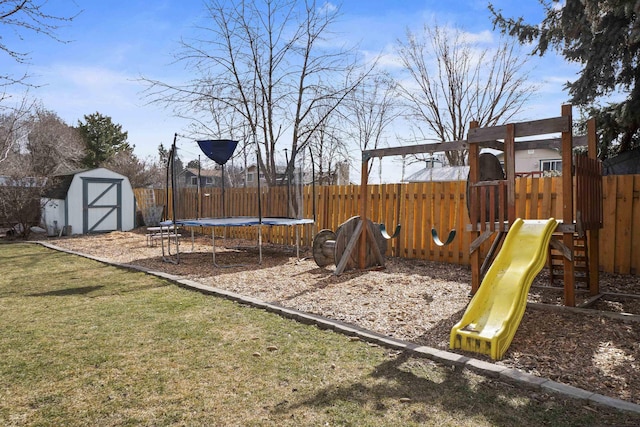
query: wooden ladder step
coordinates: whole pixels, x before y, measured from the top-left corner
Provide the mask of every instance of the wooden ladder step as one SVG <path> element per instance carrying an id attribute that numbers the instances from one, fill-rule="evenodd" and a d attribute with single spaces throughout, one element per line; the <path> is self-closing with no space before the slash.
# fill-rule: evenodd
<path id="1" fill-rule="evenodd" d="M 580 237 L 575 233 L 574 238 L 573 266 L 574 272 L 574 284 L 582 284 L 589 285 L 589 269 L 588 250 L 585 237 Z M 551 284 L 554 285 L 555 279 L 564 280 L 564 257 L 562 253 L 550 246 L 548 254 L 548 265 Z"/>

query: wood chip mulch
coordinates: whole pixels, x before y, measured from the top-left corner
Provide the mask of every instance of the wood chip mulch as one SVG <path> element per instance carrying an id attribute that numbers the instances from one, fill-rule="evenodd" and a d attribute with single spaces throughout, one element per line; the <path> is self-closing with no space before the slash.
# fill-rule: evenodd
<path id="1" fill-rule="evenodd" d="M 348 272 L 340 276 L 333 276 L 332 268 L 319 268 L 311 258 L 296 259 L 295 248 L 263 244 L 263 262 L 259 266 L 256 241 L 216 240 L 216 262 L 220 265 L 245 264 L 239 267 L 215 268 L 212 264 L 211 237 L 196 236 L 193 248 L 191 238 L 182 236 L 180 264 L 163 263 L 160 246 L 148 247 L 142 228 L 131 232 L 117 232 L 79 237 L 48 239 L 48 243 L 115 262 L 132 264 L 185 277 L 206 284 L 288 307 L 350 323 L 396 338 L 448 351 L 450 329 L 461 317 L 469 301 L 471 274 L 468 267 L 427 261 L 387 258 L 386 269 L 362 272 Z M 513 341 L 503 360 L 499 364 L 612 397 L 640 404 L 640 324 L 633 315 L 624 320 L 601 314 L 607 312 L 625 312 L 640 316 L 640 298 L 608 296 L 592 307 L 591 314 L 587 315 L 566 310 L 527 309 Z M 600 291 L 640 295 L 640 277 L 607 274 L 601 273 Z M 549 289 L 544 269 L 534 283 L 530 293 L 530 301 L 561 305 L 562 289 Z M 577 289 L 578 302 L 589 299 L 587 293 Z M 489 361 L 489 357 L 468 353 L 472 357 Z M 310 257 L 310 251 L 306 248 L 301 257 Z"/>

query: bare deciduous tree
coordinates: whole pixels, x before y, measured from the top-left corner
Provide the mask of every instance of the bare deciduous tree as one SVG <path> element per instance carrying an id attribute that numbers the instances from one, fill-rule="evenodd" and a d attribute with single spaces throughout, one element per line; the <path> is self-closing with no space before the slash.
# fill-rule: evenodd
<path id="1" fill-rule="evenodd" d="M 497 48 L 484 48 L 460 30 L 453 30 L 436 25 L 431 27 L 426 26 L 420 35 L 407 30 L 406 41 L 398 41 L 398 52 L 402 65 L 408 76 L 399 86 L 400 93 L 407 103 L 408 117 L 416 126 L 415 133 L 427 139 L 443 142 L 466 139 L 469 122 L 476 120 L 480 126 L 490 126 L 506 122 L 518 114 L 533 92 L 534 86 L 527 81 L 526 58 L 518 54 L 517 45 L 513 40 L 500 42 Z M 446 153 L 449 165 L 464 165 L 467 152 L 450 151 Z"/>
<path id="2" fill-rule="evenodd" d="M 32 118 L 26 146 L 26 153 L 30 161 L 30 168 L 33 176 L 46 177 L 71 171 L 80 167 L 82 160 L 85 155 L 85 147 L 81 137 L 76 129 L 68 125 L 53 112 L 37 106 Z"/>
<path id="3" fill-rule="evenodd" d="M 32 177 L 21 175 L 15 176 L 4 176 L 0 187 L 0 227 L 6 228 L 10 228 L 10 232 L 21 237 L 26 238 L 29 236 L 32 226 L 39 225 L 42 205 L 41 195 L 42 191 L 42 181 L 32 179 Z"/>
<path id="4" fill-rule="evenodd" d="M 337 184 L 338 163 L 349 162 L 348 146 L 344 133 L 341 129 L 340 120 L 337 114 L 326 118 L 317 127 L 309 143 L 312 160 L 315 166 L 316 183 L 323 185 L 333 185 Z M 320 111 L 319 115 L 324 115 Z"/>
<path id="5" fill-rule="evenodd" d="M 331 26 L 338 16 L 338 9 L 329 3 L 318 4 L 313 0 L 274 0 L 229 2 L 221 0 L 210 0 L 206 3 L 209 23 L 200 29 L 200 36 L 192 40 L 183 40 L 176 61 L 183 63 L 195 78 L 183 85 L 179 85 L 143 78 L 149 85 L 146 94 L 151 101 L 162 104 L 183 114 L 200 115 L 203 122 L 211 120 L 214 114 L 238 115 L 251 132 L 247 140 L 256 142 L 260 150 L 259 164 L 269 185 L 276 184 L 276 155 L 286 147 L 290 153 L 288 171 L 292 170 L 297 154 L 305 149 L 326 118 L 331 115 L 365 76 L 366 72 L 356 70 L 356 59 L 352 51 L 342 47 L 336 39 L 329 39 Z"/>
<path id="6" fill-rule="evenodd" d="M 365 81 L 349 95 L 348 100 L 343 109 L 345 125 L 344 129 L 350 140 L 356 141 L 360 150 L 366 150 L 380 148 L 386 135 L 386 130 L 400 115 L 396 89 L 397 83 L 388 75 L 381 73 Z M 369 165 L 369 173 L 373 165 L 373 161 Z"/>
<path id="7" fill-rule="evenodd" d="M 9 160 L 11 153 L 19 150 L 18 144 L 20 140 L 25 138 L 28 132 L 28 128 L 30 111 L 34 104 L 25 96 L 18 105 L 10 108 L 2 107 L 0 98 L 0 173 L 11 173 L 10 169 Z"/>
<path id="8" fill-rule="evenodd" d="M 347 122 L 346 131 L 350 138 L 356 141 L 361 150 L 380 148 L 386 129 L 400 114 L 396 97 L 396 82 L 389 76 L 381 74 L 365 81 L 350 94 L 343 110 L 345 113 L 344 118 Z"/>
<path id="9" fill-rule="evenodd" d="M 122 174 L 128 178 L 133 188 L 162 187 L 165 179 L 165 171 L 163 167 L 156 163 L 148 159 L 146 160 L 140 159 L 133 153 L 133 149 L 129 148 L 118 152 L 103 164 L 103 166 L 115 172 Z"/>

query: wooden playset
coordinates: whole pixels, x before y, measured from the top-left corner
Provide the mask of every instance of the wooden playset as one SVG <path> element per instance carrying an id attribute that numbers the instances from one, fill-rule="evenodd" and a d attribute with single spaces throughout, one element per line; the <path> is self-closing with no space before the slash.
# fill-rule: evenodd
<path id="1" fill-rule="evenodd" d="M 602 167 L 596 156 L 596 130 L 594 118 L 588 121 L 587 136 L 573 136 L 572 105 L 563 105 L 559 117 L 482 128 L 475 122 L 471 123 L 466 141 L 460 141 L 366 150 L 362 152 L 360 215 L 349 220 L 348 226 L 342 227 L 334 234 L 328 230 L 321 231 L 317 237 L 318 243 L 314 242 L 314 257 L 325 265 L 335 261 L 336 267 L 334 274 L 338 275 L 351 268 L 366 269 L 384 265 L 384 236 L 379 227 L 368 218 L 367 193 L 369 160 L 380 157 L 462 150 L 468 150 L 470 170 L 468 180 L 467 202 L 470 222 L 466 230 L 473 235 L 469 250 L 472 275 L 471 293 L 476 293 L 488 268 L 495 257 L 506 234 L 516 219 L 515 162 L 515 150 L 530 150 L 542 148 L 556 148 L 562 153 L 562 217 L 550 244 L 560 256 L 561 262 L 555 266 L 556 273 L 560 267 L 564 285 L 564 303 L 568 306 L 575 306 L 575 263 L 580 259 L 581 267 L 587 271 L 588 289 L 593 296 L 599 293 L 598 276 L 598 239 L 603 220 L 602 207 Z M 486 173 L 480 151 L 483 147 L 504 151 L 504 174 Z M 573 147 L 588 146 L 587 155 L 574 155 Z M 483 243 L 491 244 L 486 257 L 482 261 Z M 435 232 L 433 241 L 440 241 Z M 583 256 L 576 256 L 577 252 L 584 252 Z M 576 246 L 576 240 L 585 244 Z M 551 136 L 544 139 L 539 136 Z"/>

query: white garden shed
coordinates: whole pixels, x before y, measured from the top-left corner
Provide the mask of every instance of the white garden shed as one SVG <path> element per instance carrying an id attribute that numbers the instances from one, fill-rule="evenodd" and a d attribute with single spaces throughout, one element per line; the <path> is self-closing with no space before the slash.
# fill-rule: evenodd
<path id="1" fill-rule="evenodd" d="M 49 235 L 58 235 L 64 233 L 65 235 L 115 231 L 115 230 L 126 231 L 135 228 L 135 214 L 136 206 L 133 190 L 127 177 L 105 168 L 78 171 L 54 177 L 55 184 L 45 195 L 42 217 L 43 225 Z"/>

